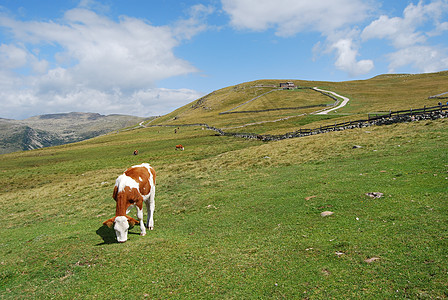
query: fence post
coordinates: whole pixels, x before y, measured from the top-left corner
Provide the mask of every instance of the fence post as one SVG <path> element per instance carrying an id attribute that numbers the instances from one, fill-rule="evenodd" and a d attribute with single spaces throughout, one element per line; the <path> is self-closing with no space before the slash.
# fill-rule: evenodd
<path id="1" fill-rule="evenodd" d="M 389 112 L 389 116 L 391 119 L 391 109 Z"/>

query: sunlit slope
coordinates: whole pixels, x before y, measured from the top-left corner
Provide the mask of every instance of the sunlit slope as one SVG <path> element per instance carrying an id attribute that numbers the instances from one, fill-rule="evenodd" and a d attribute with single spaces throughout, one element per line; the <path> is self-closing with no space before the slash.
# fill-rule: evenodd
<path id="1" fill-rule="evenodd" d="M 446 275 L 447 265 L 446 255 L 448 227 L 446 193 L 448 155 L 448 119 L 433 120 L 356 129 L 267 143 L 214 134 L 199 127 L 184 127 L 176 133 L 169 127 L 142 128 L 102 136 L 79 143 L 0 155 L 0 204 L 4 216 L 1 220 L 0 249 L 0 299 L 20 299 L 32 297 L 37 299 L 108 298 L 113 290 L 115 298 L 181 299 L 188 298 L 275 298 L 299 299 L 306 295 L 312 299 L 391 298 L 445 298 L 447 289 Z M 115 203 L 111 196 L 115 180 L 127 167 L 147 161 L 157 170 L 155 229 L 142 238 L 138 225 L 130 229 L 129 242 L 116 244 L 114 230 L 102 226 L 102 222 L 115 214 Z M 366 196 L 367 192 L 382 192 L 385 196 L 375 200 Z M 174 146 L 179 143 L 185 144 L 185 151 L 175 151 Z M 327 210 L 334 212 L 333 216 L 322 218 L 320 213 Z M 139 149 L 140 155 L 132 155 L 133 149 Z M 129 289 L 137 284 L 141 289 Z M 129 216 L 137 215 L 134 208 Z M 373 263 L 365 261 L 377 257 Z"/>
<path id="2" fill-rule="evenodd" d="M 305 106 L 313 106 L 330 104 L 334 103 L 334 100 L 310 89 L 282 90 L 279 89 L 279 83 L 286 80 L 258 80 L 224 88 L 213 92 L 199 99 L 176 110 L 171 113 L 156 120 L 150 124 L 181 124 L 204 123 L 218 127 L 223 127 L 239 125 L 254 122 L 260 119 L 273 120 L 280 117 L 303 114 L 313 111 Z M 295 85 L 300 85 L 300 81 L 294 81 Z M 275 111 L 269 111 L 274 109 L 278 109 Z"/>
<path id="3" fill-rule="evenodd" d="M 291 131 L 306 127 L 311 128 L 337 121 L 348 120 L 354 120 L 366 117 L 366 114 L 423 107 L 436 105 L 439 100 L 435 99 L 428 99 L 429 96 L 438 94 L 448 91 L 448 71 L 435 73 L 421 74 L 396 74 L 382 75 L 366 80 L 337 82 L 292 80 L 294 84 L 302 88 L 293 90 L 279 90 L 279 84 L 287 80 L 259 80 L 228 87 L 215 91 L 152 122 L 153 125 L 175 125 L 199 123 L 205 123 L 211 126 L 239 131 L 259 133 L 279 133 Z M 331 112 L 328 116 L 317 116 L 312 113 L 334 103 L 333 99 L 309 88 L 315 87 L 336 92 L 351 99 L 344 108 Z M 274 120 L 276 125 L 269 124 Z"/>
<path id="4" fill-rule="evenodd" d="M 428 99 L 429 96 L 436 95 L 448 91 L 448 70 L 443 72 L 420 74 L 392 74 L 382 75 L 366 80 L 339 82 L 305 82 L 302 84 L 314 84 L 325 89 L 329 89 L 350 98 L 349 104 L 337 113 L 358 114 L 360 113 L 365 114 L 374 112 L 402 110 L 436 105 L 439 100 L 435 99 Z"/>

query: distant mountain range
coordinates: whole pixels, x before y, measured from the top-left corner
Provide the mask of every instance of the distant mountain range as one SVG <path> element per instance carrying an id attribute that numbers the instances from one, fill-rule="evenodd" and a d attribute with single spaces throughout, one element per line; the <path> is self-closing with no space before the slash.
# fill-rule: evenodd
<path id="1" fill-rule="evenodd" d="M 150 118 L 144 118 L 126 115 L 103 115 L 96 113 L 87 113 L 74 112 L 70 113 L 49 114 L 36 116 L 23 120 L 13 120 L 0 118 L 0 154 L 8 153 L 17 151 L 30 150 L 45 147 L 60 145 L 80 141 L 98 136 L 116 130 L 135 125 Z"/>

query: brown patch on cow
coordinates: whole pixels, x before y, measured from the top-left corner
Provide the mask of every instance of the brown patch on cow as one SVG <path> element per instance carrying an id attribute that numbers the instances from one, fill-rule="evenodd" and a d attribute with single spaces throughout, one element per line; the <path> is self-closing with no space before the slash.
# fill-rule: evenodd
<path id="1" fill-rule="evenodd" d="M 128 222 L 130 226 L 134 226 L 135 224 L 139 224 L 139 221 L 131 217 L 126 215 L 126 216 L 128 220 Z"/>
<path id="2" fill-rule="evenodd" d="M 116 185 L 114 188 L 113 195 L 114 196 L 112 196 L 115 201 L 117 201 L 118 188 Z"/>
<path id="3" fill-rule="evenodd" d="M 143 198 L 141 194 L 136 188 L 132 188 L 132 189 L 128 186 L 126 186 L 123 191 L 115 193 L 113 194 L 117 197 L 113 199 L 115 199 L 117 203 L 116 208 L 116 216 L 124 216 L 126 215 L 126 211 L 131 205 L 135 205 L 140 209 L 144 208 L 143 207 Z"/>
<path id="4" fill-rule="evenodd" d="M 112 228 L 116 218 L 116 216 L 114 217 L 109 219 L 103 222 L 103 225 L 108 226 L 110 228 Z M 135 224 L 139 224 L 139 221 L 127 215 L 125 215 L 127 219 L 130 226 L 134 226 Z"/>
<path id="5" fill-rule="evenodd" d="M 113 225 L 116 217 L 112 217 L 114 218 L 111 218 L 103 222 L 103 225 L 105 225 L 109 227 L 110 229 Z"/>
<path id="6" fill-rule="evenodd" d="M 149 181 L 150 175 L 147 168 L 143 167 L 134 167 L 136 168 L 131 168 L 125 171 L 125 175 L 130 177 L 139 183 L 139 190 L 142 195 L 146 195 L 149 194 L 151 186 Z"/>

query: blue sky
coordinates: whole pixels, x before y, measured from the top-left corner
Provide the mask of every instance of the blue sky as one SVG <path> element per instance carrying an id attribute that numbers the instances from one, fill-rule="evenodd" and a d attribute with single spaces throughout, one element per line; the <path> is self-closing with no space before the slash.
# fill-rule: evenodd
<path id="1" fill-rule="evenodd" d="M 22 119 L 39 114 L 77 111 L 109 114 L 116 113 L 143 116 L 163 115 L 208 93 L 224 87 L 258 79 L 294 79 L 340 81 L 364 79 L 387 73 L 413 73 L 434 72 L 448 69 L 448 0 L 406 1 L 370 0 L 192 0 L 109 0 L 105 1 L 83 0 L 52 1 L 46 0 L 0 0 L 0 118 Z"/>

